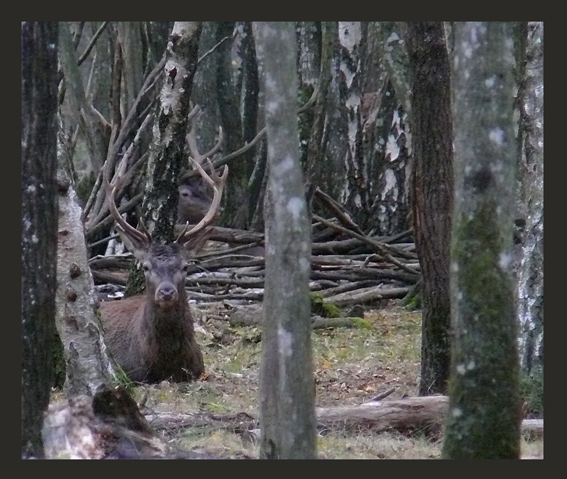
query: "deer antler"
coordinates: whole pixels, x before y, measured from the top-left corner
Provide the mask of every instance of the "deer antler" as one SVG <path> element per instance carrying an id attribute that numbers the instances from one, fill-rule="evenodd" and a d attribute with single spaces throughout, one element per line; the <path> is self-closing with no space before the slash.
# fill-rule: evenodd
<path id="1" fill-rule="evenodd" d="M 185 247 L 190 240 L 194 236 L 212 223 L 216 216 L 222 196 L 223 191 L 228 175 L 228 166 L 224 164 L 223 173 L 219 176 L 215 170 L 209 158 L 206 159 L 211 172 L 210 177 L 195 159 L 189 158 L 202 177 L 213 189 L 214 193 L 213 199 L 207 213 L 200 222 L 189 230 L 189 223 L 186 224 L 176 240 L 177 243 L 182 243 Z"/>
<path id="2" fill-rule="evenodd" d="M 200 154 L 197 147 L 194 124 L 188 134 L 187 133 L 186 139 L 190 148 L 191 154 L 193 158 L 197 163 L 202 164 L 205 159 L 209 158 L 217 152 L 221 147 L 224 139 L 222 127 L 219 125 L 219 137 L 217 143 L 213 147 L 213 148 L 204 154 Z"/>
<path id="3" fill-rule="evenodd" d="M 151 240 L 151 236 L 142 223 L 143 232 L 141 232 L 132 226 L 122 217 L 117 208 L 115 202 L 115 192 L 122 184 L 124 180 L 124 170 L 126 166 L 126 162 L 122 161 L 117 168 L 114 176 L 112 182 L 109 182 L 108 162 L 106 162 L 103 168 L 103 179 L 104 185 L 107 195 L 108 206 L 110 213 L 115 220 L 117 229 L 136 245 L 148 244 Z"/>

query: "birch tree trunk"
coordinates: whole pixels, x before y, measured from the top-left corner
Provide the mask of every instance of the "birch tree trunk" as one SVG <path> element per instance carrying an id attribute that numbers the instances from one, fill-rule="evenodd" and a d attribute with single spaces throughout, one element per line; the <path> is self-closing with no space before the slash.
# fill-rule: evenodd
<path id="1" fill-rule="evenodd" d="M 449 409 L 442 456 L 449 459 L 518 459 L 520 455 L 520 436 L 521 414 L 519 388 L 518 338 L 512 256 L 512 223 L 515 193 L 516 147 L 513 116 L 514 80 L 513 23 L 488 22 L 468 23 L 455 24 L 454 93 L 456 191 L 451 250 L 451 289 L 453 338 L 449 392 Z"/>
<path id="2" fill-rule="evenodd" d="M 366 29 L 362 28 L 361 22 L 339 22 L 338 31 L 338 36 L 340 48 L 339 57 L 340 84 L 339 109 L 346 124 L 346 142 L 348 146 L 345 152 L 340 169 L 344 170 L 344 175 L 340 175 L 344 180 L 342 185 L 337 185 L 340 189 L 338 199 L 352 214 L 359 225 L 363 228 L 367 227 L 370 199 L 368 195 L 368 188 L 369 180 L 365 166 L 362 145 L 362 125 L 361 114 L 362 92 L 362 59 L 366 42 Z"/>
<path id="3" fill-rule="evenodd" d="M 116 363 L 109 356 L 100 322 L 97 316 L 97 299 L 92 276 L 89 266 L 82 216 L 82 210 L 68 174 L 60 159 L 58 168 L 59 196 L 58 245 L 57 264 L 56 321 L 57 328 L 64 350 L 66 378 L 64 388 L 67 397 L 86 395 L 92 397 L 100 387 L 111 388 L 119 383 Z"/>
<path id="4" fill-rule="evenodd" d="M 22 458 L 40 458 L 44 456 L 44 449 L 41 433 L 44 413 L 48 407 L 53 378 L 53 343 L 55 336 L 55 318 L 57 202 L 56 184 L 57 92 L 57 50 L 58 24 L 54 22 L 22 22 L 22 31 L 22 228 L 22 406 Z"/>
<path id="5" fill-rule="evenodd" d="M 371 22 L 368 26 L 368 46 L 363 71 L 362 126 L 364 162 L 369 180 L 367 187 L 369 200 L 369 224 L 377 234 L 387 236 L 394 235 L 407 230 L 410 226 L 411 156 L 411 139 L 409 127 L 409 89 L 408 57 L 405 42 L 405 24 L 401 22 Z"/>
<path id="6" fill-rule="evenodd" d="M 174 227 L 177 216 L 178 194 L 178 181 L 182 168 L 188 162 L 185 155 L 188 118 L 193 80 L 197 66 L 199 40 L 202 28 L 202 22 L 175 22 L 167 46 L 164 70 L 165 77 L 160 96 L 158 110 L 154 123 L 153 138 L 146 173 L 145 193 L 142 205 L 142 220 L 156 242 L 172 242 L 174 238 Z M 139 292 L 143 283 L 143 277 L 139 269 L 134 268 L 130 273 L 125 294 L 129 296 Z"/>
<path id="7" fill-rule="evenodd" d="M 266 270 L 262 343 L 262 359 L 260 373 L 260 405 L 261 429 L 260 458 L 299 459 L 316 458 L 316 425 L 314 384 L 312 358 L 309 289 L 311 231 L 299 158 L 297 114 L 297 81 L 295 35 L 294 23 L 289 22 L 259 23 L 258 31 L 263 53 L 266 114 L 268 141 L 269 181 L 269 207 L 265 212 L 266 234 Z"/>

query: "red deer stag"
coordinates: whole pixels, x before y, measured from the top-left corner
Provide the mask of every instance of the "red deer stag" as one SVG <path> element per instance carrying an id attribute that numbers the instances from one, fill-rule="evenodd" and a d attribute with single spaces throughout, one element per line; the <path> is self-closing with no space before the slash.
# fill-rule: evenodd
<path id="1" fill-rule="evenodd" d="M 113 183 L 109 183 L 106 169 L 103 176 L 107 193 L 107 201 L 118 231 L 125 245 L 141 263 L 145 277 L 145 293 L 120 300 L 100 303 L 100 311 L 108 347 L 117 362 L 132 381 L 152 383 L 168 380 L 183 382 L 199 378 L 204 371 L 203 357 L 195 338 L 193 320 L 187 301 L 185 282 L 187 267 L 188 249 L 195 238 L 204 233 L 217 214 L 229 168 L 225 165 L 222 175 L 218 176 L 209 160 L 210 177 L 200 165 L 193 161 L 201 176 L 213 188 L 214 196 L 207 212 L 200 222 L 190 228 L 188 222 L 173 243 L 161 244 L 154 242 L 148 230 L 140 223 L 140 231 L 127 223 L 117 210 L 114 197 L 117 187 L 121 186 L 121 174 L 117 175 Z"/>

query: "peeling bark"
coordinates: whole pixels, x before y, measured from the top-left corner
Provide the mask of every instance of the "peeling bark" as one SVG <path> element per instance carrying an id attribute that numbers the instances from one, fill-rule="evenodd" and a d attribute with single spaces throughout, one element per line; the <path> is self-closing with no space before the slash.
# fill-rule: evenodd
<path id="1" fill-rule="evenodd" d="M 59 204 L 58 245 L 57 263 L 58 279 L 56 298 L 56 325 L 64 348 L 66 372 L 65 390 L 68 397 L 84 394 L 92 397 L 100 386 L 109 387 L 118 383 L 115 361 L 109 357 L 100 322 L 97 316 L 97 301 L 92 274 L 89 267 L 83 224 L 81 220 L 82 210 L 78 203 L 77 196 L 60 162 L 58 174 L 60 184 L 66 186 L 60 188 Z"/>

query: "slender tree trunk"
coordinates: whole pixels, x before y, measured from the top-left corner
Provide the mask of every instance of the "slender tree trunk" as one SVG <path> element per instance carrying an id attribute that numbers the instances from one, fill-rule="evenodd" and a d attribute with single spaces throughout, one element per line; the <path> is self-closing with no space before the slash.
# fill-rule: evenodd
<path id="1" fill-rule="evenodd" d="M 311 97 L 318 82 L 320 74 L 321 50 L 321 22 L 297 22 L 296 28 L 298 55 L 298 65 L 299 91 L 300 104 L 305 104 Z M 313 126 L 314 116 L 313 109 L 309 109 L 302 114 L 299 119 L 300 150 L 302 167 L 306 164 L 308 151 L 309 139 Z"/>
<path id="2" fill-rule="evenodd" d="M 177 207 L 177 182 L 182 166 L 186 164 L 185 147 L 186 149 L 187 119 L 190 110 L 189 105 L 193 79 L 197 66 L 197 57 L 199 41 L 202 26 L 200 22 L 176 22 L 170 35 L 167 50 L 167 60 L 164 68 L 165 78 L 160 97 L 159 109 L 154 125 L 153 149 L 148 162 L 147 177 L 151 186 L 147 187 L 143 205 L 143 216 L 149 229 L 158 241 L 172 241 Z"/>
<path id="3" fill-rule="evenodd" d="M 231 54 L 233 33 L 236 22 L 218 22 L 216 41 L 220 41 L 226 37 L 230 38 L 218 48 L 217 59 L 217 91 L 221 123 L 225 135 L 224 150 L 228 153 L 236 151 L 244 145 L 242 126 L 242 120 L 240 112 L 240 92 L 236 92 L 233 77 L 233 70 Z M 249 155 L 244 155 L 231 162 L 231 176 L 226 188 L 226 207 L 223 217 L 228 226 L 236 228 L 245 228 L 248 215 L 248 203 L 246 195 L 248 180 L 254 168 Z"/>
<path id="4" fill-rule="evenodd" d="M 368 196 L 368 182 L 367 171 L 365 167 L 362 146 L 362 125 L 361 114 L 362 92 L 362 68 L 363 46 L 366 42 L 365 30 L 363 31 L 361 22 L 339 22 L 338 34 L 339 42 L 339 60 L 340 82 L 339 109 L 346 123 L 346 138 L 348 146 L 340 168 L 346 173 L 341 176 L 345 179 L 341 185 L 337 185 L 340 189 L 338 199 L 351 213 L 359 225 L 364 229 L 367 225 L 370 200 Z"/>
<path id="5" fill-rule="evenodd" d="M 313 115 L 313 123 L 308 144 L 307 157 L 305 168 L 307 185 L 307 201 L 310 208 L 315 189 L 319 186 L 321 181 L 323 168 L 322 162 L 325 157 L 326 145 L 327 142 L 325 136 L 326 120 L 328 108 L 328 96 L 332 79 L 331 69 L 334 51 L 334 47 L 338 32 L 336 22 L 324 22 L 321 27 L 322 35 L 321 64 L 317 95 Z"/>
<path id="6" fill-rule="evenodd" d="M 316 458 L 316 424 L 311 339 L 309 288 L 311 241 L 311 231 L 299 158 L 297 111 L 297 80 L 294 24 L 290 22 L 260 23 L 258 30 L 260 40 L 263 44 L 266 105 L 266 122 L 268 130 L 269 192 L 270 208 L 266 217 L 266 271 L 262 341 L 262 358 L 260 374 L 260 410 L 262 431 L 259 455 L 264 458 L 299 459 Z M 267 54 L 278 51 L 279 55 Z"/>
<path id="7" fill-rule="evenodd" d="M 242 27 L 243 35 L 241 57 L 243 73 L 242 100 L 242 115 L 243 137 L 244 143 L 250 143 L 263 126 L 259 118 L 259 75 L 255 43 L 252 28 L 251 22 L 244 22 Z M 247 164 L 247 191 L 248 201 L 246 225 L 251 225 L 258 204 L 262 202 L 261 187 L 266 167 L 259 169 L 258 174 L 254 175 L 256 168 L 255 156 L 258 148 L 246 152 L 242 160 Z"/>
<path id="8" fill-rule="evenodd" d="M 450 329 L 449 256 L 453 199 L 453 153 L 452 144 L 453 136 L 451 106 L 450 68 L 443 22 L 408 22 L 407 46 L 409 55 L 411 96 L 413 151 L 412 206 L 415 241 L 422 273 L 422 331 L 420 395 L 446 394 L 450 362 Z"/>
<path id="9" fill-rule="evenodd" d="M 521 339 L 520 347 L 522 371 L 529 376 L 540 374 L 543 380 L 543 226 L 544 222 L 543 209 L 543 123 L 543 22 L 527 22 L 525 30 L 525 65 L 522 75 L 519 94 L 520 108 L 520 138 L 521 158 L 519 163 L 520 201 L 522 208 L 516 220 L 516 226 L 522 233 L 518 239 L 519 254 L 518 291 L 518 303 Z"/>
<path id="10" fill-rule="evenodd" d="M 44 413 L 48 407 L 53 378 L 53 349 L 55 334 L 55 309 L 57 230 L 57 195 L 56 178 L 57 158 L 56 149 L 57 127 L 57 83 L 58 24 L 54 22 L 22 22 L 22 267 L 22 458 L 40 458 L 45 455 L 41 433 Z"/>
<path id="11" fill-rule="evenodd" d="M 516 146 L 513 115 L 514 79 L 513 23 L 485 22 L 469 22 L 455 25 L 454 93 L 456 194 L 451 251 L 451 286 L 453 339 L 449 393 L 449 407 L 442 456 L 449 459 L 518 459 L 520 455 L 520 436 L 521 414 L 519 388 L 518 336 L 512 254 L 512 230 L 515 195 Z"/>
<path id="12" fill-rule="evenodd" d="M 143 71 L 141 31 L 141 22 L 118 22 L 118 39 L 122 54 L 123 67 L 121 95 L 122 109 L 122 118 L 127 116 L 142 86 L 144 80 Z"/>
<path id="13" fill-rule="evenodd" d="M 368 226 L 373 228 L 377 234 L 388 236 L 397 234 L 407 230 L 410 226 L 410 214 L 411 167 L 410 156 L 411 144 L 409 130 L 409 90 L 408 56 L 405 46 L 405 22 L 370 22 L 368 26 L 367 53 L 364 58 L 363 75 L 362 119 L 363 150 L 364 162 L 369 180 L 366 193 L 369 199 Z"/>

